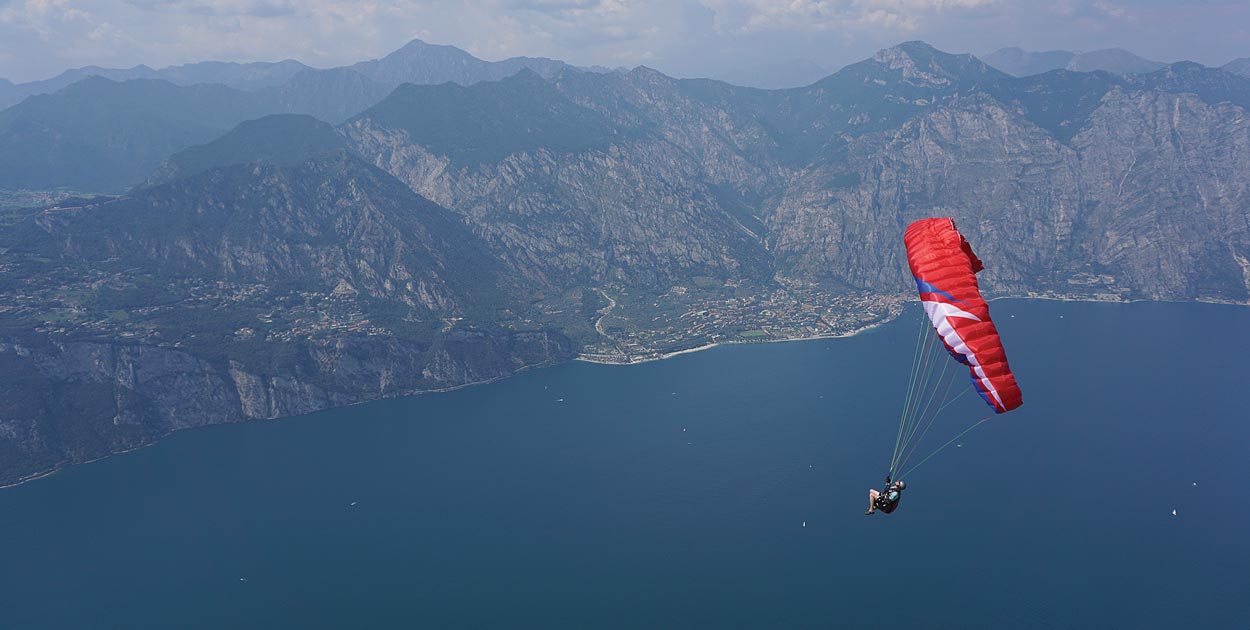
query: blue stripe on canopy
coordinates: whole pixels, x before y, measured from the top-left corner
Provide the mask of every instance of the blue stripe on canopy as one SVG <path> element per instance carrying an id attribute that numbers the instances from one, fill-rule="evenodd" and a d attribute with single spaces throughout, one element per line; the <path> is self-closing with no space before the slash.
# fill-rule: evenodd
<path id="1" fill-rule="evenodd" d="M 916 281 L 919 293 L 930 293 L 942 296 L 953 302 L 957 303 L 968 304 L 964 301 L 955 299 L 953 295 L 918 277 L 914 277 Z"/>

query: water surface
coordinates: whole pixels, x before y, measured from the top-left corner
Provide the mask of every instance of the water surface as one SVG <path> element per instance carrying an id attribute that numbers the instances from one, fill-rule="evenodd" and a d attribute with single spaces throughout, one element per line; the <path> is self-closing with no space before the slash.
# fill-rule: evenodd
<path id="1" fill-rule="evenodd" d="M 879 483 L 890 455 L 916 331 L 915 316 L 851 339 L 725 347 L 644 365 L 609 366 L 573 363 L 455 392 L 381 402 L 291 419 L 177 433 L 159 444 L 0 492 L 0 628 L 643 627 L 1250 628 L 1250 503 L 1241 484 L 1250 478 L 1250 426 L 1244 400 L 1250 384 L 1250 309 L 1227 306 L 999 301 L 992 306 L 1025 395 L 1025 407 L 990 421 L 918 469 L 897 513 L 864 517 L 867 487 Z M 988 409 L 971 394 L 947 410 L 933 436 L 948 438 Z"/>

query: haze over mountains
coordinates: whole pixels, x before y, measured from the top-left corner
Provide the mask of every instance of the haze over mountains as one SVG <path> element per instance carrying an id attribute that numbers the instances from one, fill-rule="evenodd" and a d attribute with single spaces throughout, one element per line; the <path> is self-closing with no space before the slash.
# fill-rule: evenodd
<path id="1" fill-rule="evenodd" d="M 717 341 L 837 334 L 889 316 L 914 286 L 904 267 L 899 236 L 910 220 L 953 215 L 987 264 L 981 285 L 993 295 L 1250 302 L 1250 77 L 1186 62 L 1126 75 L 1058 69 L 1016 78 L 975 58 L 908 41 L 802 88 L 763 91 L 710 80 L 680 80 L 642 66 L 626 73 L 587 71 L 551 61 L 475 62 L 445 48 L 414 45 L 382 60 L 336 70 L 299 69 L 286 83 L 249 88 L 93 77 L 0 112 L 0 186 L 115 193 L 0 213 L 0 395 L 0 482 L 142 444 L 179 427 L 295 414 L 335 405 L 479 382 L 578 355 L 627 361 Z M 289 67 L 252 68 L 257 86 Z"/>
<path id="2" fill-rule="evenodd" d="M 402 83 L 435 84 L 450 81 L 463 85 L 505 78 L 525 67 L 546 78 L 574 65 L 548 58 L 516 57 L 496 62 L 484 61 L 454 46 L 430 44 L 416 39 L 382 58 L 331 69 L 316 69 L 294 60 L 244 63 L 208 61 L 154 69 L 145 65 L 123 68 L 84 67 L 71 69 L 48 79 L 15 84 L 0 77 L 0 109 L 16 104 L 28 96 L 52 93 L 92 75 L 120 82 L 135 79 L 157 79 L 184 86 L 210 82 L 245 91 L 278 90 L 294 81 L 305 86 L 311 83 L 342 84 L 346 82 L 371 84 L 387 92 Z M 1151 72 L 1167 64 L 1148 60 L 1122 49 L 1114 48 L 1085 52 L 1059 50 L 1032 52 L 1009 46 L 980 57 L 988 64 L 1013 76 L 1026 76 L 1057 69 L 1084 71 L 1102 70 L 1118 74 Z M 747 64 L 717 78 L 733 84 L 771 89 L 808 85 L 831 73 L 829 69 L 808 59 L 797 58 L 784 63 Z M 1246 59 L 1237 59 L 1224 66 L 1226 70 L 1245 74 Z M 608 73 L 608 68 L 594 67 L 581 69 Z M 339 115 L 344 118 L 361 110 L 357 109 Z"/>
<path id="3" fill-rule="evenodd" d="M 380 101 L 401 83 L 435 84 L 449 82 L 465 85 L 504 78 L 526 69 L 548 78 L 571 66 L 550 59 L 518 57 L 497 62 L 482 61 L 455 47 L 432 45 L 416 40 L 381 59 L 361 62 L 348 67 L 320 70 L 292 61 L 247 64 L 212 62 L 174 66 L 157 71 L 145 66 L 122 70 L 91 67 L 68 71 L 52 79 L 17 85 L 0 85 L 0 109 L 6 100 L 20 103 L 0 112 L 0 188 L 30 189 L 62 187 L 91 192 L 119 192 L 140 182 L 174 151 L 211 140 L 240 122 L 269 114 L 300 112 L 336 124 Z"/>
<path id="4" fill-rule="evenodd" d="M 1017 47 L 1007 47 L 980 57 L 989 65 L 1010 75 L 1021 77 L 1057 70 L 1069 70 L 1079 72 L 1103 71 L 1118 75 L 1151 73 L 1170 64 L 1146 59 L 1120 48 L 1114 48 L 1085 52 L 1058 50 L 1039 52 L 1029 52 Z M 1244 76 L 1250 76 L 1250 58 L 1238 58 L 1220 67 L 1224 70 Z"/>
<path id="5" fill-rule="evenodd" d="M 1062 69 L 1080 72 L 1104 71 L 1119 75 L 1149 73 L 1168 64 L 1145 59 L 1123 49 L 1115 48 L 1085 52 L 1076 52 L 1059 50 L 1040 52 L 1028 52 L 1018 48 L 1012 47 L 998 50 L 983 57 L 985 63 L 1014 76 L 1027 76 Z"/>
<path id="6" fill-rule="evenodd" d="M 365 61 L 341 68 L 317 69 L 295 61 L 239 63 L 211 61 L 167 67 L 157 70 L 141 65 L 126 69 L 112 69 L 93 66 L 69 70 L 49 79 L 18 84 L 0 79 L 0 110 L 32 95 L 52 93 L 90 76 L 97 76 L 120 82 L 135 79 L 157 79 L 184 86 L 206 83 L 219 84 L 239 90 L 252 91 L 281 87 L 296 79 L 305 84 L 318 81 L 343 83 L 345 75 L 382 86 L 388 91 L 403 82 L 436 84 L 449 81 L 466 85 L 480 81 L 497 80 L 511 75 L 525 67 L 543 76 L 549 76 L 569 66 L 563 62 L 542 58 L 517 57 L 495 62 L 481 60 L 454 46 L 428 44 L 415 38 L 406 45 L 380 59 Z"/>

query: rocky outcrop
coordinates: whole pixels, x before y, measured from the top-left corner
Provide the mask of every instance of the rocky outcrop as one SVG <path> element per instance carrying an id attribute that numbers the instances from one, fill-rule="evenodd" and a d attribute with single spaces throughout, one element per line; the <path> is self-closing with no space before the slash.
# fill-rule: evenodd
<path id="1" fill-rule="evenodd" d="M 297 344 L 298 359 L 279 371 L 261 371 L 235 359 L 217 363 L 178 349 L 86 341 L 58 342 L 44 338 L 0 339 L 0 393 L 6 402 L 0 409 L 0 486 L 76 463 L 143 446 L 175 430 L 246 420 L 279 418 L 381 398 L 414 394 L 491 381 L 526 368 L 569 360 L 575 353 L 570 340 L 555 331 L 492 333 L 465 331 L 430 344 L 366 337 L 347 337 Z"/>
<path id="2" fill-rule="evenodd" d="M 927 216 L 954 216 L 982 255 L 996 263 L 983 274 L 983 283 L 997 290 L 1022 290 L 1056 273 L 1067 261 L 1061 245 L 1070 233 L 1072 217 L 1079 205 L 1075 153 L 1039 129 L 985 96 L 973 96 L 913 119 L 893 133 L 864 136 L 851 144 L 848 161 L 830 162 L 807 169 L 788 187 L 768 213 L 769 231 L 778 266 L 794 277 L 820 279 L 858 290 L 895 291 L 904 289 L 908 280 L 898 236 L 909 222 Z"/>
<path id="3" fill-rule="evenodd" d="M 1227 103 L 1209 104 L 1192 94 L 1129 91 L 1117 89 L 1108 93 L 1087 127 L 1071 141 L 1081 158 L 1083 192 L 1085 207 L 1077 239 L 1081 242 L 1091 265 L 1108 271 L 1142 297 L 1153 299 L 1217 298 L 1245 301 L 1250 295 L 1241 263 L 1250 253 L 1250 181 L 1246 176 L 1250 162 L 1250 117 L 1243 108 Z"/>
<path id="4" fill-rule="evenodd" d="M 906 286 L 896 236 L 909 221 L 925 216 L 953 216 L 984 258 L 995 261 L 980 278 L 983 286 L 998 294 L 1019 295 L 1044 289 L 1090 297 L 1109 294 L 1138 299 L 1209 299 L 1245 302 L 1249 297 L 1242 265 L 1250 240 L 1250 200 L 1247 196 L 1250 118 L 1237 105 L 1205 103 L 1194 95 L 1115 90 L 1106 95 L 1084 128 L 1066 144 L 990 97 L 971 97 L 910 121 L 896 132 L 860 138 L 852 144 L 850 160 L 810 167 L 786 189 L 768 215 L 773 250 L 782 269 L 795 277 L 822 278 L 855 289 L 884 290 Z"/>
<path id="5" fill-rule="evenodd" d="M 758 236 L 722 207 L 715 193 L 699 175 L 699 165 L 672 144 L 658 139 L 620 142 L 606 150 L 572 154 L 542 150 L 512 154 L 501 161 L 468 167 L 454 164 L 409 141 L 403 130 L 380 129 L 367 119 L 358 119 L 342 128 L 354 147 L 424 196 L 470 217 L 475 230 L 516 273 L 544 286 L 575 286 L 581 283 L 621 282 L 632 285 L 663 286 L 697 274 L 718 277 L 769 277 L 766 255 Z"/>

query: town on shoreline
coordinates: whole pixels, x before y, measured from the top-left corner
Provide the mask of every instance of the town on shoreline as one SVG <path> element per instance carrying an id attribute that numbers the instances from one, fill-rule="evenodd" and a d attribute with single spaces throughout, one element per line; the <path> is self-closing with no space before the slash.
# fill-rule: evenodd
<path id="1" fill-rule="evenodd" d="M 900 294 L 837 294 L 807 283 L 782 280 L 769 286 L 737 287 L 730 284 L 718 291 L 708 291 L 686 286 L 675 286 L 659 296 L 635 295 L 620 287 L 595 289 L 608 304 L 599 310 L 593 326 L 599 337 L 585 344 L 576 360 L 607 364 L 626 364 L 657 360 L 726 344 L 773 342 L 845 337 L 890 321 L 902 313 L 907 296 Z"/>
<path id="2" fill-rule="evenodd" d="M 575 360 L 584 362 L 616 365 L 649 362 L 726 345 L 786 342 L 850 337 L 886 324 L 899 317 L 916 298 L 912 294 L 834 295 L 809 287 L 792 285 L 769 295 L 696 302 L 679 316 L 687 328 L 666 328 L 654 325 L 662 318 L 654 317 L 651 328 L 643 329 L 626 326 L 630 316 L 617 313 L 619 302 L 604 294 L 610 305 L 601 310 L 594 327 L 604 338 L 586 345 Z M 1113 292 L 1089 295 L 1031 291 L 1021 295 L 1004 295 L 989 299 L 1029 299 L 1084 302 L 1130 303 L 1150 300 L 1129 299 Z"/>

